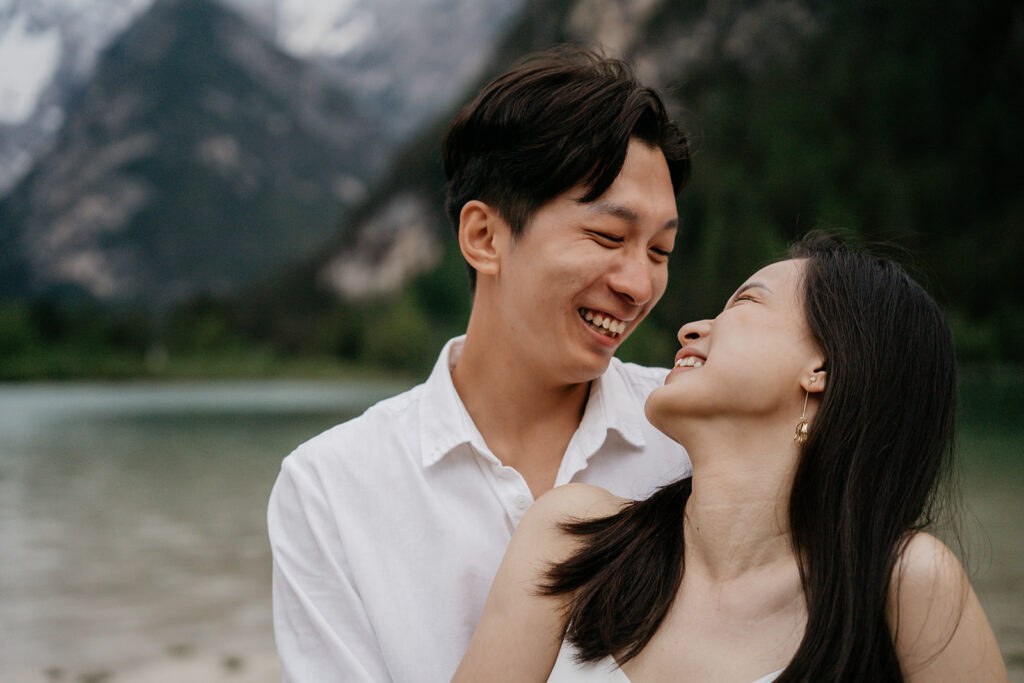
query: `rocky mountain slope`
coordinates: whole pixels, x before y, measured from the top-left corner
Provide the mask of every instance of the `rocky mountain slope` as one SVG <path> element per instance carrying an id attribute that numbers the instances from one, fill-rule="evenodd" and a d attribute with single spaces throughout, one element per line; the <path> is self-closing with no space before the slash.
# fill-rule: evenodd
<path id="1" fill-rule="evenodd" d="M 1018 120 L 1024 104 L 1024 10 L 1012 0 L 987 0 L 981 3 L 838 3 L 819 0 L 718 0 L 697 4 L 658 0 L 527 0 L 500 40 L 482 41 L 491 57 L 478 81 L 497 73 L 526 52 L 567 41 L 601 46 L 634 62 L 642 79 L 660 88 L 692 140 L 694 175 L 679 204 L 683 228 L 672 260 L 669 290 L 647 324 L 628 343 L 649 344 L 647 359 L 664 357 L 678 321 L 712 314 L 740 279 L 784 248 L 785 242 L 813 227 L 841 227 L 869 240 L 892 240 L 913 253 L 948 305 L 961 348 L 970 357 L 1020 357 L 1024 336 L 1019 263 L 1024 260 L 1022 162 L 1013 151 L 1024 145 Z M 466 297 L 464 273 L 442 210 L 444 185 L 438 147 L 446 120 L 475 87 L 469 87 L 390 161 L 396 125 L 379 107 L 404 89 L 375 81 L 372 54 L 389 54 L 388 48 L 353 39 L 375 20 L 358 19 L 370 0 L 350 0 L 339 13 L 283 37 L 263 29 L 246 34 L 245 45 L 260 44 L 292 66 L 257 69 L 261 76 L 236 76 L 260 60 L 200 72 L 275 90 L 279 72 L 319 93 L 322 74 L 349 74 L 351 88 L 323 98 L 331 120 L 355 119 L 361 146 L 336 137 L 317 138 L 318 125 L 282 126 L 298 110 L 298 86 L 253 107 L 226 107 L 219 97 L 198 97 L 169 74 L 147 96 L 185 92 L 187 106 L 163 102 L 169 118 L 118 100 L 116 83 L 135 83 L 126 72 L 79 97 L 90 116 L 69 115 L 60 153 L 35 171 L 54 182 L 30 182 L 0 209 L 0 292 L 41 292 L 71 284 L 102 298 L 169 304 L 203 292 L 245 291 L 220 308 L 231 325 L 240 315 L 246 332 L 288 351 L 306 349 L 390 364 L 409 360 L 462 326 Z M 334 209 L 320 211 L 323 227 L 310 232 L 314 201 L 288 178 L 312 182 L 333 176 Z M 443 35 L 408 11 L 380 30 L 418 43 Z M 458 90 L 453 82 L 417 78 L 416 49 L 394 53 L 411 85 Z M 298 136 L 288 146 L 314 139 L 331 152 L 292 155 L 267 141 L 287 130 Z M 375 149 L 389 160 L 380 179 L 352 169 L 386 165 L 345 156 L 344 149 Z M 296 0 L 250 0 L 274 17 L 290 6 L 321 7 Z M 235 102 L 264 100 L 234 86 L 216 86 Z M 283 41 L 310 54 L 300 63 L 276 50 Z M 416 0 L 457 11 L 464 0 Z M 229 115 L 246 122 L 240 134 L 227 133 Z M 178 203 L 154 203 L 163 186 Z M 463 44 L 448 33 L 446 49 L 455 54 Z M 145 42 L 154 51 L 166 38 L 158 32 Z M 121 121 L 149 121 L 115 134 Z M 345 60 L 366 70 L 333 71 Z M 256 289 L 244 285 L 272 272 Z M 357 95 L 375 91 L 376 105 Z M 93 185 L 103 173 L 115 181 Z M 374 0 L 398 13 L 398 4 Z"/>
<path id="2" fill-rule="evenodd" d="M 165 306 L 199 291 L 222 292 L 308 252 L 334 230 L 341 208 L 362 194 L 365 181 L 382 168 L 386 136 L 376 121 L 320 69 L 283 54 L 240 17 L 209 0 L 159 0 L 106 50 L 90 83 L 71 104 L 58 141 L 0 206 L 0 280 L 8 291 L 39 293 L 54 288 L 79 288 L 98 299 Z"/>
<path id="3" fill-rule="evenodd" d="M 17 68 L 0 70 L 0 189 L 34 168 L 0 206 L 0 295 L 79 289 L 100 300 L 167 305 L 196 293 L 225 293 L 318 248 L 335 230 L 339 216 L 375 178 L 399 140 L 440 106 L 481 68 L 489 39 L 519 2 L 447 0 L 312 2 L 289 0 L 229 0 L 245 20 L 215 0 L 98 0 L 84 8 L 66 0 L 0 0 L 0 62 Z"/>
<path id="4" fill-rule="evenodd" d="M 64 122 L 65 109 L 71 96 L 87 82 L 95 67 L 99 52 L 117 35 L 128 27 L 151 4 L 152 0 L 91 0 L 87 4 L 70 0 L 0 0 L 0 196 L 4 195 L 29 169 L 35 160 L 52 142 Z"/>
<path id="5" fill-rule="evenodd" d="M 640 79 L 666 92 L 668 103 L 679 116 L 687 110 L 676 85 L 706 70 L 729 68 L 755 72 L 765 63 L 788 54 L 818 27 L 811 9 L 796 0 L 784 2 L 710 2 L 705 10 L 666 0 L 624 3 L 611 0 L 536 0 L 528 2 L 519 20 L 509 30 L 490 62 L 485 80 L 497 74 L 523 54 L 566 42 L 602 47 L 608 54 L 622 56 L 635 64 Z M 450 230 L 443 212 L 443 174 L 440 167 L 439 147 L 445 121 L 455 112 L 454 107 L 397 157 L 401 159 L 368 199 L 346 218 L 334 244 L 315 260 L 315 280 L 342 300 L 391 293 L 415 275 L 429 270 L 439 263 L 445 245 L 451 243 Z"/>
<path id="6" fill-rule="evenodd" d="M 396 139 L 402 139 L 442 108 L 478 73 L 489 53 L 488 47 L 523 0 L 223 0 L 287 55 L 320 65 Z M 49 147 L 62 124 L 70 98 L 90 81 L 101 51 L 151 6 L 153 0 L 0 0 L 0 197 L 26 173 L 38 156 Z"/>
<path id="7" fill-rule="evenodd" d="M 692 142 L 694 173 L 679 203 L 682 228 L 670 266 L 669 290 L 649 321 L 627 343 L 627 355 L 655 363 L 671 356 L 673 333 L 681 321 L 714 314 L 738 282 L 783 251 L 788 242 L 812 228 L 842 229 L 867 242 L 897 245 L 896 254 L 922 281 L 937 283 L 933 290 L 948 311 L 964 358 L 1022 358 L 1024 309 L 1019 264 L 1024 261 L 1024 197 L 1020 192 L 1024 163 L 1013 151 L 1024 144 L 1023 130 L 1016 122 L 1024 108 L 1024 7 L 1011 0 L 988 0 L 975 6 L 944 0 L 939 5 L 838 3 L 809 0 L 720 0 L 699 4 L 659 0 L 531 0 L 498 48 L 486 73 L 495 75 L 524 53 L 565 41 L 601 46 L 634 62 L 641 79 L 661 89 Z M 265 288 L 265 311 L 281 310 L 284 301 L 316 302 L 336 318 L 347 339 L 357 335 L 359 301 L 374 301 L 374 320 L 404 320 L 392 330 L 392 339 L 410 339 L 382 360 L 401 359 L 462 328 L 467 295 L 460 260 L 443 213 L 443 182 L 438 144 L 451 111 L 404 151 L 383 181 L 347 216 L 330 248 Z M 336 348 L 375 350 L 381 337 L 372 328 L 361 346 L 347 342 Z M 291 318 L 288 336 L 294 339 L 301 323 Z"/>

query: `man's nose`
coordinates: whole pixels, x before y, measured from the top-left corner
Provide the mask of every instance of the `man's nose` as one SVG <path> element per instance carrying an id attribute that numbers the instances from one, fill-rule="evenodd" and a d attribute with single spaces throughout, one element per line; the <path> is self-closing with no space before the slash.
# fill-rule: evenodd
<path id="1" fill-rule="evenodd" d="M 612 289 L 635 305 L 644 305 L 651 300 L 654 290 L 654 275 L 652 271 L 653 265 L 645 252 L 639 256 L 628 255 L 624 257 L 623 262 L 611 279 L 610 284 Z"/>

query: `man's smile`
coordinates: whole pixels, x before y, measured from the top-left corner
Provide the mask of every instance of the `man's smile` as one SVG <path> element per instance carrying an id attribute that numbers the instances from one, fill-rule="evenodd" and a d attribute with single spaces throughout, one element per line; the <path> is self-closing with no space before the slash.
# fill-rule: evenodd
<path id="1" fill-rule="evenodd" d="M 578 309 L 579 316 L 598 332 L 607 336 L 614 338 L 618 337 L 627 327 L 627 323 L 617 319 L 605 313 L 582 307 Z"/>

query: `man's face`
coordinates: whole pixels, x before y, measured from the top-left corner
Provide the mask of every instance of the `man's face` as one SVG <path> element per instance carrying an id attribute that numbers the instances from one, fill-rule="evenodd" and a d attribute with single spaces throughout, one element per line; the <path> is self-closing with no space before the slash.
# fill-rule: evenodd
<path id="1" fill-rule="evenodd" d="M 501 307 L 505 338 L 498 342 L 515 350 L 514 356 L 546 380 L 565 385 L 589 381 L 603 373 L 618 346 L 642 320 L 666 290 L 667 264 L 677 231 L 677 209 L 670 175 L 663 153 L 634 139 L 630 144 L 622 170 L 608 190 L 593 203 L 579 203 L 583 188 L 574 188 L 539 208 L 502 259 L 495 289 Z"/>

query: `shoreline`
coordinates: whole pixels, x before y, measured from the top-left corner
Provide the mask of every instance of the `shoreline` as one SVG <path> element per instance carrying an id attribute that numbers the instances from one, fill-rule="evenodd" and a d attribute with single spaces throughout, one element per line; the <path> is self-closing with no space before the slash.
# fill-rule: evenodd
<path id="1" fill-rule="evenodd" d="M 229 648 L 203 649 L 178 646 L 168 647 L 164 655 L 147 657 L 134 661 L 122 661 L 105 666 L 101 665 L 70 666 L 50 665 L 16 671 L 5 671 L 4 680 L 13 683 L 55 683 L 59 681 L 72 681 L 84 683 L 116 683 L 122 681 L 137 683 L 179 683 L 183 681 L 201 681 L 205 683 L 276 683 L 282 680 L 280 666 L 274 649 L 259 648 L 255 642 L 245 649 Z"/>

